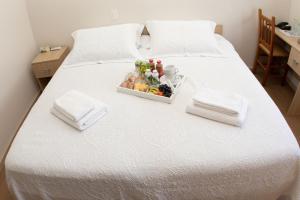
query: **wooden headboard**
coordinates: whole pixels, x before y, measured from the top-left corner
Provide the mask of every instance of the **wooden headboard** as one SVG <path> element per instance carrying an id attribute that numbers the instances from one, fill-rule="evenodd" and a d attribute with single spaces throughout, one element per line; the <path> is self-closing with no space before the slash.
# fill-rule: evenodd
<path id="1" fill-rule="evenodd" d="M 215 29 L 215 33 L 221 35 L 223 35 L 223 25 L 219 24 L 218 24 Z M 149 35 L 149 33 L 146 27 L 145 27 L 143 31 L 142 35 Z"/>
<path id="2" fill-rule="evenodd" d="M 218 24 L 215 29 L 215 33 L 221 35 L 223 35 L 223 25 Z"/>

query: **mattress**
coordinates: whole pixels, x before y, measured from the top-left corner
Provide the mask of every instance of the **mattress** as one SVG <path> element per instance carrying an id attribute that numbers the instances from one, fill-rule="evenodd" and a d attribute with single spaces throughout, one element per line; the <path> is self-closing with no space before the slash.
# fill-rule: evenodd
<path id="1" fill-rule="evenodd" d="M 72 67 L 62 65 L 32 109 L 16 137 L 7 156 L 5 164 L 7 180 L 10 189 L 19 200 L 49 199 L 64 200 L 124 199 L 132 200 L 141 199 L 166 200 L 201 199 L 218 200 L 222 199 L 237 200 L 274 200 L 284 194 L 299 200 L 299 146 L 288 125 L 277 107 L 235 51 L 230 43 L 219 36 L 219 43 L 228 56 L 222 58 L 210 57 L 171 57 L 162 59 L 164 64 L 175 64 L 183 74 L 189 77 L 181 89 L 173 103 L 169 105 L 116 92 L 116 87 L 128 72 L 134 68 L 134 63 L 116 63 L 94 64 Z M 192 82 L 212 88 L 241 94 L 249 101 L 249 111 L 243 127 L 239 128 L 212 121 L 185 113 L 185 108 L 196 91 L 195 86 Z M 83 92 L 109 105 L 108 115 L 86 131 L 80 132 L 51 115 L 49 111 L 55 99 L 72 89 Z"/>

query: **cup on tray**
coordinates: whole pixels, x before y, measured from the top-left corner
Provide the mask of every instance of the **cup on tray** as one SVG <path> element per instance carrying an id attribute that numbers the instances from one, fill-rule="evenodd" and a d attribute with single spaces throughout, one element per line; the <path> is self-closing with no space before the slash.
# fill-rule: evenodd
<path id="1" fill-rule="evenodd" d="M 178 72 L 178 68 L 175 67 L 175 65 L 167 65 L 164 69 L 164 73 L 167 79 L 171 81 L 172 82 L 175 80 Z"/>

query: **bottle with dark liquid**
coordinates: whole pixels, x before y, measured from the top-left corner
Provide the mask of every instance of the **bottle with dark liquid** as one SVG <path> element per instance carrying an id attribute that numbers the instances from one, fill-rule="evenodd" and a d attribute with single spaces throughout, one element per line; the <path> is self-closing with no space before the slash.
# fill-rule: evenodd
<path id="1" fill-rule="evenodd" d="M 152 73 L 153 71 L 154 69 L 155 71 L 155 64 L 153 59 L 149 59 L 150 69 Z"/>
<path id="2" fill-rule="evenodd" d="M 163 64 L 162 64 L 161 60 L 158 60 L 156 66 L 156 70 L 158 71 L 159 75 L 159 77 L 163 76 L 164 74 Z"/>

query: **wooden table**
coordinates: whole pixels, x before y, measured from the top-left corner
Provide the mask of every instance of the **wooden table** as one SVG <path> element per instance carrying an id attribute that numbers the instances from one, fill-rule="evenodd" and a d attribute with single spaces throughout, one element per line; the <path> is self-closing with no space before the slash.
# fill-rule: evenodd
<path id="1" fill-rule="evenodd" d="M 294 37 L 289 36 L 281 31 L 279 28 L 276 28 L 275 32 L 277 37 L 278 36 L 281 39 L 287 44 L 291 47 L 288 64 L 293 71 L 299 76 L 300 76 L 300 45 L 297 40 L 299 39 Z M 288 115 L 300 115 L 300 84 L 298 84 L 297 88 L 296 93 L 290 106 L 288 113 Z"/>

